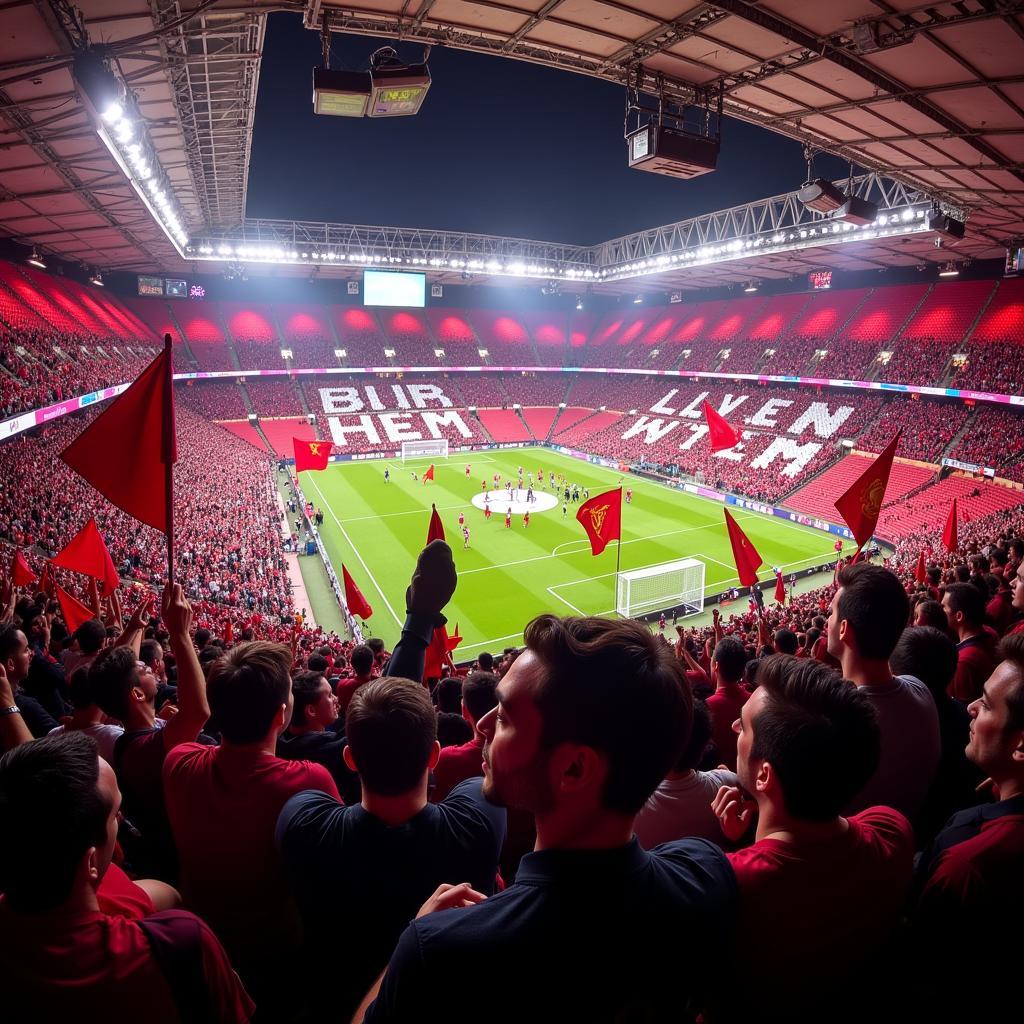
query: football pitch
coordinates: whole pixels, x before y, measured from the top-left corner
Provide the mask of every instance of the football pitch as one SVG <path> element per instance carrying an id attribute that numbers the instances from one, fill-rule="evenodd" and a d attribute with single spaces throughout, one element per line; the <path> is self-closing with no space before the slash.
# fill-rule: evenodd
<path id="1" fill-rule="evenodd" d="M 537 495 L 552 494 L 536 486 L 537 471 L 560 474 L 594 494 L 620 485 L 633 488 L 632 504 L 623 504 L 621 566 L 625 571 L 692 556 L 704 560 L 706 594 L 716 594 L 738 582 L 720 503 L 540 448 L 483 451 L 408 462 L 382 460 L 332 464 L 323 472 L 303 472 L 300 482 L 307 499 L 325 512 L 321 535 L 339 578 L 344 564 L 373 608 L 368 631 L 393 646 L 404 622 L 404 596 L 417 556 L 426 539 L 431 503 L 437 504 L 458 571 L 458 587 L 446 611 L 450 634 L 457 623 L 463 641 L 453 656 L 459 661 L 521 642 L 523 626 L 536 614 L 611 614 L 615 605 L 616 543 L 595 558 L 582 527 L 574 518 L 579 505 L 570 503 L 564 518 L 561 499 L 547 511 L 534 511 L 526 528 L 521 514 L 514 514 L 507 530 L 501 492 L 492 492 L 490 521 L 472 501 L 496 473 L 515 482 L 518 467 L 534 475 Z M 773 581 L 772 565 L 788 573 L 834 558 L 832 535 L 768 516 L 732 508 L 732 512 L 764 560 L 760 579 Z M 457 518 L 463 512 L 472 535 L 466 550 Z M 435 464 L 435 481 L 423 483 L 421 476 L 431 462 Z M 770 600 L 772 587 L 763 588 Z"/>

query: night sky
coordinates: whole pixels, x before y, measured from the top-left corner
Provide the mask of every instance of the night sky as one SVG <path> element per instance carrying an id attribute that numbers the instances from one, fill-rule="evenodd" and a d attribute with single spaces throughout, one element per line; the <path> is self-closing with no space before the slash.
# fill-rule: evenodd
<path id="1" fill-rule="evenodd" d="M 718 170 L 688 183 L 628 168 L 622 135 L 625 91 L 617 85 L 568 72 L 456 50 L 434 49 L 428 61 L 433 81 L 421 112 L 413 117 L 363 120 L 317 116 L 312 113 L 312 68 L 320 63 L 319 34 L 305 30 L 298 15 L 272 14 L 267 31 L 255 123 L 248 193 L 247 216 L 454 229 L 585 244 L 792 190 L 805 179 L 801 145 L 754 126 L 726 119 Z M 394 41 L 335 35 L 331 67 L 363 70 L 373 49 Z M 846 166 L 833 158 L 817 158 L 816 171 L 834 177 L 846 174 Z M 409 63 L 420 59 L 420 46 L 398 45 L 400 56 Z"/>

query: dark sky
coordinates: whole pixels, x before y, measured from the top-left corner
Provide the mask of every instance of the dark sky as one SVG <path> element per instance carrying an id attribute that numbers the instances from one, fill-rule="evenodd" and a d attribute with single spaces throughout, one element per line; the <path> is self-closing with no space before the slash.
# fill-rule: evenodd
<path id="1" fill-rule="evenodd" d="M 248 216 L 454 229 L 589 244 L 644 228 L 792 190 L 805 179 L 801 145 L 739 121 L 726 119 L 718 170 L 687 183 L 628 168 L 623 137 L 624 89 L 608 82 L 521 62 L 455 50 L 433 49 L 429 62 L 433 83 L 420 113 L 413 117 L 354 120 L 312 114 L 312 68 L 320 62 L 319 34 L 303 29 L 300 15 L 272 14 L 267 31 L 255 123 L 248 194 Z M 336 35 L 331 66 L 364 70 L 370 52 L 393 41 Z M 845 164 L 818 159 L 817 172 L 844 176 Z M 399 46 L 401 58 L 413 63 L 422 52 L 419 46 Z"/>

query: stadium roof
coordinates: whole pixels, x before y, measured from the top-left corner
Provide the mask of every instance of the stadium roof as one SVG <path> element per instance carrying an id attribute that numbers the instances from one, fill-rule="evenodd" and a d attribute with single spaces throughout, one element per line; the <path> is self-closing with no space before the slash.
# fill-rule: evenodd
<path id="1" fill-rule="evenodd" d="M 999 257 L 1007 240 L 1024 235 L 1024 4 L 987 0 L 927 4 L 858 0 L 689 3 L 685 0 L 362 0 L 356 5 L 325 0 L 205 0 L 187 8 L 176 0 L 89 0 L 84 19 L 63 0 L 10 0 L 0 4 L 0 37 L 9 43 L 0 66 L 0 231 L 101 268 L 186 270 L 187 266 L 100 140 L 75 90 L 70 55 L 88 42 L 108 46 L 114 69 L 136 93 L 156 151 L 192 236 L 237 234 L 244 226 L 245 193 L 259 65 L 267 12 L 300 11 L 309 29 L 368 35 L 466 49 L 539 63 L 623 83 L 639 70 L 645 85 L 687 102 L 723 95 L 725 114 L 764 126 L 819 150 L 832 152 L 969 213 L 966 237 L 951 250 L 936 250 L 926 234 L 815 248 L 813 252 L 758 256 L 715 267 L 714 281 L 778 277 L 816 266 L 858 269 L 950 259 Z M 708 284 L 708 270 L 674 267 L 659 279 L 659 287 Z"/>

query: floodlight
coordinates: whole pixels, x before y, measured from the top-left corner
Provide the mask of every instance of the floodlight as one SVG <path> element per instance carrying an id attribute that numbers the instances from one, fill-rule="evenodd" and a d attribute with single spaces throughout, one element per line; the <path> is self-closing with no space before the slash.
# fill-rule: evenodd
<path id="1" fill-rule="evenodd" d="M 830 182 L 822 178 L 817 178 L 804 183 L 797 193 L 797 198 L 805 207 L 818 213 L 827 214 L 839 209 L 843 204 L 846 198 L 843 192 Z"/>

